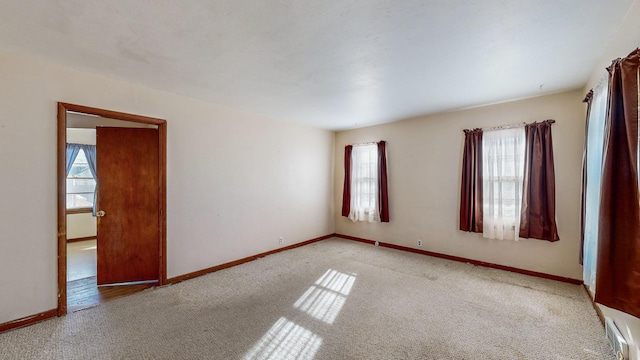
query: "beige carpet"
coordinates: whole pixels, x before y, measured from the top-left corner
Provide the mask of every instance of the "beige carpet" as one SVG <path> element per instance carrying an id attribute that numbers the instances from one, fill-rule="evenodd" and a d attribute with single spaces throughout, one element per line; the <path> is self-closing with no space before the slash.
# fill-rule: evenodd
<path id="1" fill-rule="evenodd" d="M 330 239 L 174 285 L 149 290 L 93 308 L 24 328 L 0 334 L 0 359 L 581 359 L 614 359 L 604 338 L 604 332 L 582 287 L 337 239 Z"/>

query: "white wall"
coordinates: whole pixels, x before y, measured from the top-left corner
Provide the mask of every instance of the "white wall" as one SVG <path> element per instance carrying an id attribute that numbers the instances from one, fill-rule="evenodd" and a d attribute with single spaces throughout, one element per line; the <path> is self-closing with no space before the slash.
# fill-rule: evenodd
<path id="1" fill-rule="evenodd" d="M 88 237 L 93 237 L 97 236 L 97 225 L 96 218 L 90 213 L 79 213 L 67 214 L 67 239 L 74 239 Z"/>
<path id="2" fill-rule="evenodd" d="M 0 107 L 4 110 L 0 120 L 0 163 L 3 167 L 0 182 L 0 301 L 0 323 L 6 322 L 55 308 L 57 304 L 57 260 L 56 163 L 57 101 L 65 102 L 166 119 L 168 132 L 167 187 L 167 218 L 168 276 L 173 277 L 280 247 L 277 237 L 284 236 L 285 246 L 334 232 L 332 194 L 334 133 L 282 122 L 222 106 L 8 54 L 0 54 Z"/>
<path id="3" fill-rule="evenodd" d="M 617 58 L 623 58 L 640 46 L 640 26 L 638 26 L 638 20 L 640 17 L 640 0 L 634 0 L 618 29 L 616 34 L 614 35 L 609 44 L 602 44 L 604 49 L 598 63 L 595 67 L 591 76 L 585 87 L 585 94 L 590 89 L 596 86 L 601 77 L 607 73 L 606 68 L 611 65 L 612 61 Z"/>
<path id="4" fill-rule="evenodd" d="M 139 123 L 119 120 L 84 114 L 69 112 L 67 115 L 67 142 L 85 143 L 91 145 L 95 145 L 96 140 L 95 138 L 96 134 L 95 129 L 97 126 L 112 127 L 143 128 L 151 128 L 158 129 L 157 125 Z"/>
<path id="5" fill-rule="evenodd" d="M 612 61 L 617 58 L 623 58 L 640 46 L 640 26 L 638 26 L 638 19 L 640 19 L 640 0 L 635 0 L 630 8 L 612 41 L 606 46 L 602 56 L 598 64 L 595 68 L 588 83 L 583 90 L 583 94 L 586 94 L 591 88 L 595 87 L 600 79 L 607 74 L 606 67 L 610 66 Z M 640 360 L 640 319 L 613 309 L 599 305 L 604 315 L 612 318 L 629 343 L 631 360 Z"/>
<path id="6" fill-rule="evenodd" d="M 72 143 L 90 145 L 96 145 L 96 133 L 95 128 L 70 128 L 68 127 L 66 131 L 67 143 Z M 67 117 L 81 116 L 76 114 L 68 114 Z"/>
<path id="7" fill-rule="evenodd" d="M 388 154 L 390 223 L 353 223 L 336 211 L 336 233 L 343 234 L 415 248 L 418 238 L 424 241 L 420 249 L 581 280 L 582 271 L 578 261 L 580 245 L 579 240 L 581 163 L 585 113 L 581 90 L 565 93 L 429 116 L 383 125 L 341 132 L 336 135 L 335 160 L 335 207 L 340 210 L 344 176 L 343 159 L 345 145 L 370 141 L 386 140 Z M 557 120 L 552 129 L 554 144 L 558 228 L 560 241 L 554 243 L 537 240 L 505 241 L 484 239 L 481 234 L 459 231 L 459 208 L 461 163 L 464 137 L 463 129 L 504 125 L 545 120 L 551 118 Z"/>

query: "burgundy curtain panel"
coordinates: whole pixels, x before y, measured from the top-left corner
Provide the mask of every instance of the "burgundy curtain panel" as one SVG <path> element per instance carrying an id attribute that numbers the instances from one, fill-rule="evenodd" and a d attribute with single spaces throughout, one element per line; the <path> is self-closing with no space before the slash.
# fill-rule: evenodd
<path id="1" fill-rule="evenodd" d="M 388 188 L 387 179 L 387 168 L 386 145 L 386 141 L 381 141 L 377 143 L 378 155 L 378 201 L 379 211 L 381 222 L 389 222 Z"/>
<path id="2" fill-rule="evenodd" d="M 582 163 L 582 173 L 581 178 L 582 182 L 581 187 L 581 207 L 580 230 L 581 228 L 580 237 L 580 245 L 579 262 L 582 266 L 584 262 L 584 241 L 585 223 L 586 201 L 587 179 L 587 152 L 588 138 L 589 120 L 593 95 L 593 90 L 590 90 L 582 102 L 587 103 L 587 112 L 585 126 L 585 132 Z"/>
<path id="3" fill-rule="evenodd" d="M 554 120 L 547 120 L 540 123 L 536 122 L 525 126 L 525 153 L 522 202 L 521 207 L 519 238 L 531 238 L 550 241 L 559 241 L 557 230 L 555 202 L 555 179 L 553 149 L 551 129 Z"/>
<path id="4" fill-rule="evenodd" d="M 460 206 L 460 230 L 479 233 L 483 233 L 483 214 L 482 191 L 483 187 L 482 170 L 482 129 L 477 129 L 469 130 L 464 130 L 465 138 L 463 154 L 461 187 Z"/>
<path id="5" fill-rule="evenodd" d="M 624 312 L 636 317 L 640 317 L 640 212 L 639 205 L 637 157 L 638 135 L 638 73 L 640 58 L 640 50 L 635 50 L 627 58 L 614 60 L 609 69 L 609 92 L 608 96 L 609 108 L 605 122 L 604 151 L 601 191 L 601 201 L 599 219 L 599 234 L 596 283 L 597 287 L 595 299 L 598 303 Z"/>
<path id="6" fill-rule="evenodd" d="M 345 146 L 344 163 L 344 184 L 343 188 L 342 209 L 342 216 L 348 217 L 350 212 L 351 188 L 351 158 L 353 146 L 351 145 Z"/>

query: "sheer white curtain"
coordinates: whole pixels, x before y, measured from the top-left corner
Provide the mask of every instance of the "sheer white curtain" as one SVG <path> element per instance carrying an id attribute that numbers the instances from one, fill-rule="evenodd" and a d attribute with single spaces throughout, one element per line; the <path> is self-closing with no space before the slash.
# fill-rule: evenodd
<path id="1" fill-rule="evenodd" d="M 595 295 L 596 284 L 596 261 L 597 257 L 600 199 L 600 189 L 602 174 L 604 128 L 608 97 L 608 78 L 606 75 L 594 89 L 588 120 L 586 162 L 587 170 L 584 224 L 583 269 L 583 276 L 584 282 Z"/>
<path id="2" fill-rule="evenodd" d="M 518 240 L 518 234 L 522 192 L 524 164 L 525 136 L 524 125 L 515 127 L 483 131 L 483 234 L 484 238 Z"/>
<path id="3" fill-rule="evenodd" d="M 376 144 L 369 144 L 365 145 L 354 145 L 352 152 L 352 160 L 351 164 L 352 168 L 351 179 L 351 198 L 349 218 L 353 221 L 365 221 L 369 222 L 380 221 L 380 216 L 378 208 L 378 183 L 377 179 L 378 173 L 378 166 L 377 161 L 378 153 Z"/>

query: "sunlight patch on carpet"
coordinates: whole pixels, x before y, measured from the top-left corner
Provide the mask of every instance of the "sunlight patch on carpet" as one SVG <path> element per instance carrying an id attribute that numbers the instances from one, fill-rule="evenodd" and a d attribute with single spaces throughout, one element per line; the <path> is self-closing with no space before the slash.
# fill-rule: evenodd
<path id="1" fill-rule="evenodd" d="M 314 357 L 322 342 L 322 338 L 305 328 L 290 321 L 282 316 L 243 358 L 245 360 L 270 360 L 283 359 L 310 360 Z"/>
<path id="2" fill-rule="evenodd" d="M 333 324 L 344 304 L 347 296 L 350 292 L 353 286 L 357 274 L 351 273 L 344 273 L 329 269 L 326 273 L 317 280 L 295 303 L 294 307 L 304 312 L 317 319 L 329 324 Z"/>

